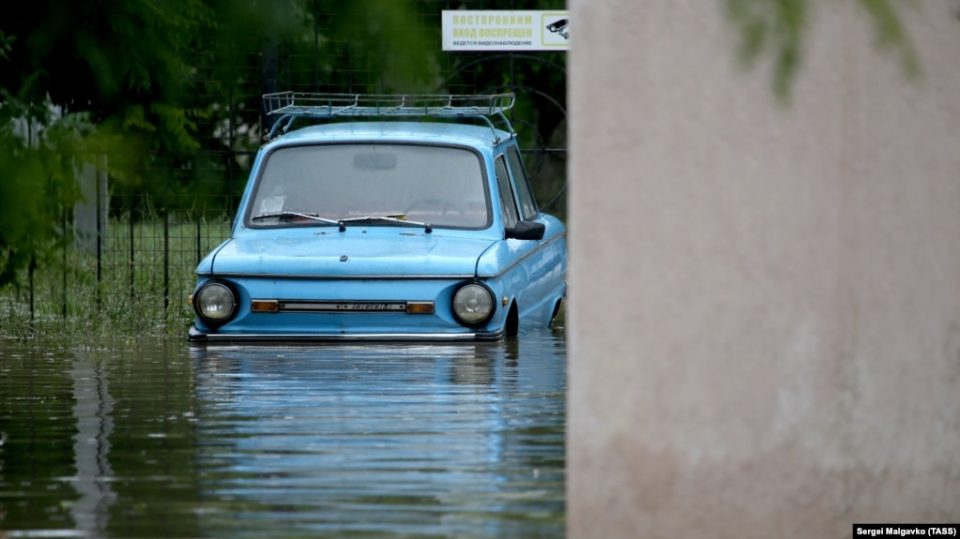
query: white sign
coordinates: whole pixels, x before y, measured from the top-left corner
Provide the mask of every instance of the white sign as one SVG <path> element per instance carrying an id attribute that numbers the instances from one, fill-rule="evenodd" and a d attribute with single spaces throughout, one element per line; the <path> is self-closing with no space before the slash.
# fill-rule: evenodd
<path id="1" fill-rule="evenodd" d="M 521 10 L 517 11 L 485 10 L 442 10 L 442 47 L 444 51 L 515 51 L 519 50 L 564 51 L 569 48 L 570 32 L 569 12 L 564 10 L 546 11 Z"/>

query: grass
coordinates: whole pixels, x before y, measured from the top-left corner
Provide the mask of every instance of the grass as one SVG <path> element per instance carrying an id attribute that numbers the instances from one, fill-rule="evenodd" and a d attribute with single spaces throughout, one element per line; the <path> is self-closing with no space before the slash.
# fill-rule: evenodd
<path id="1" fill-rule="evenodd" d="M 133 222 L 128 218 L 110 219 L 102 236 L 99 261 L 99 278 L 96 238 L 80 238 L 56 254 L 53 262 L 35 270 L 32 280 L 26 271 L 21 275 L 17 285 L 0 289 L 0 338 L 61 340 L 80 345 L 92 345 L 100 342 L 150 336 L 185 335 L 194 314 L 187 300 L 195 281 L 194 270 L 199 260 L 229 235 L 230 224 L 227 218 L 190 220 L 171 215 L 167 221 L 165 234 L 164 219 L 156 218 Z M 30 307 L 31 288 L 33 297 L 33 313 Z"/>

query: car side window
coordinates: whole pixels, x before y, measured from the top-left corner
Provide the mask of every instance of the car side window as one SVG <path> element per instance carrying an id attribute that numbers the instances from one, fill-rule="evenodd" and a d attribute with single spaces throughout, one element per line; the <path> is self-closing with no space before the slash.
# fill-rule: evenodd
<path id="1" fill-rule="evenodd" d="M 503 211 L 504 225 L 507 229 L 515 226 L 519 220 L 518 213 L 514 199 L 506 164 L 503 155 L 497 157 L 495 164 L 496 175 L 500 193 L 500 198 Z"/>
<path id="2" fill-rule="evenodd" d="M 538 208 L 527 179 L 521 156 L 516 147 L 510 147 L 507 152 L 510 168 L 516 188 L 517 196 L 520 206 L 520 214 L 523 220 L 527 220 L 534 219 L 538 212 Z"/>

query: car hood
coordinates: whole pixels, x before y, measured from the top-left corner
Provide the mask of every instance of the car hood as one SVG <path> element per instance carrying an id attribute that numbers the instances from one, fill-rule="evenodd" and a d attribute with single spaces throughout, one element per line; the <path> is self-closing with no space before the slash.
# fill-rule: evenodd
<path id="1" fill-rule="evenodd" d="M 475 275 L 477 259 L 494 241 L 489 239 L 457 236 L 385 227 L 366 229 L 351 228 L 342 233 L 333 230 L 308 234 L 275 232 L 237 237 L 225 243 L 213 258 L 212 270 L 215 275 L 235 275 L 281 277 L 362 277 L 395 276 L 428 277 L 471 276 Z"/>

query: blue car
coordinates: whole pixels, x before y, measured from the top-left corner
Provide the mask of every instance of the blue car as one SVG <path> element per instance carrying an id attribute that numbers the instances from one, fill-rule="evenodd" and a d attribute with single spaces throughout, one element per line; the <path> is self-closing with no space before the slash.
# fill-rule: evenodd
<path id="1" fill-rule="evenodd" d="M 446 341 L 498 340 L 527 328 L 547 327 L 556 316 L 566 292 L 567 257 L 564 224 L 539 210 L 530 188 L 515 135 L 504 114 L 513 104 L 513 94 L 482 96 L 352 96 L 284 92 L 263 96 L 268 113 L 279 117 L 253 165 L 230 238 L 209 253 L 197 267 L 198 282 L 191 299 L 197 316 L 188 338 L 196 342 L 335 340 Z M 314 124 L 290 131 L 294 121 L 312 120 Z"/>

